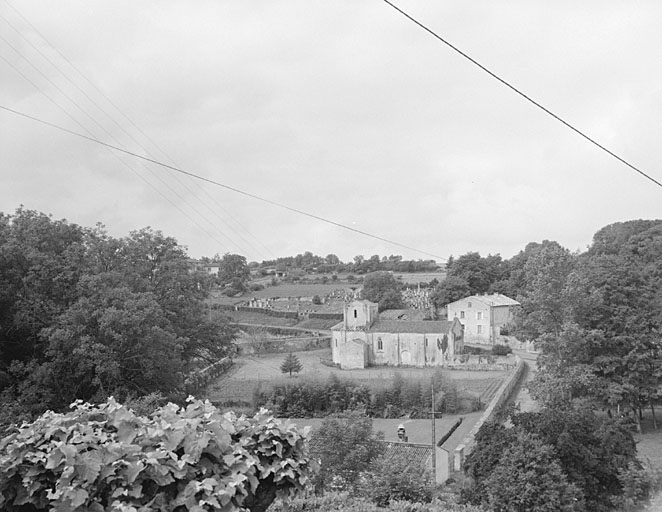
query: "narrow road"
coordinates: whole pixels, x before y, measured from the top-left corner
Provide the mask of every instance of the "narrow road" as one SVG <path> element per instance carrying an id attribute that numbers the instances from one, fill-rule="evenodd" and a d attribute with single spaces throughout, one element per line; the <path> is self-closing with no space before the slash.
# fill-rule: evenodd
<path id="1" fill-rule="evenodd" d="M 525 371 L 525 376 L 523 381 L 520 385 L 514 400 L 515 404 L 519 404 L 521 412 L 533 412 L 538 410 L 539 406 L 531 397 L 527 388 L 528 383 L 535 375 L 537 371 L 537 354 L 529 353 L 525 351 L 516 350 L 515 352 L 519 357 L 525 361 L 527 367 Z"/>

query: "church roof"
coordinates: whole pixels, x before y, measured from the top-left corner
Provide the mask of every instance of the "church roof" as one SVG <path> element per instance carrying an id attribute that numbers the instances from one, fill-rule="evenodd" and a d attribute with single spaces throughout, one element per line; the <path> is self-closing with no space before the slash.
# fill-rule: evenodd
<path id="1" fill-rule="evenodd" d="M 451 322 L 446 320 L 442 321 L 407 321 L 393 320 L 378 318 L 368 330 L 369 332 L 384 333 L 446 333 L 450 331 Z"/>
<path id="2" fill-rule="evenodd" d="M 382 319 L 395 320 L 412 321 L 422 321 L 430 313 L 428 310 L 414 309 L 391 309 L 383 311 L 378 315 Z"/>

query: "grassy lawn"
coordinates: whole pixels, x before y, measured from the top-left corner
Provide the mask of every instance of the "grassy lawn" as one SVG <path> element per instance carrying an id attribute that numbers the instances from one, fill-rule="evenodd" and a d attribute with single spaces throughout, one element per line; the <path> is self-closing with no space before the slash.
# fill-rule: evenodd
<path id="1" fill-rule="evenodd" d="M 322 364 L 321 360 L 331 360 L 331 349 L 299 352 L 295 353 L 304 367 L 299 375 L 291 378 L 281 373 L 280 366 L 286 354 L 265 354 L 258 357 L 240 357 L 235 360 L 235 364 L 229 375 L 223 376 L 207 389 L 207 398 L 216 402 L 252 402 L 253 393 L 256 388 L 264 389 L 279 384 L 294 383 L 304 381 L 326 381 L 331 375 L 365 384 L 372 389 L 382 389 L 389 386 L 396 374 L 400 374 L 406 381 L 429 381 L 436 370 L 435 368 L 415 368 L 375 367 L 359 370 L 342 370 Z M 456 381 L 458 387 L 480 397 L 485 402 L 489 400 L 507 374 L 505 371 L 481 371 L 441 370 L 447 377 Z"/>

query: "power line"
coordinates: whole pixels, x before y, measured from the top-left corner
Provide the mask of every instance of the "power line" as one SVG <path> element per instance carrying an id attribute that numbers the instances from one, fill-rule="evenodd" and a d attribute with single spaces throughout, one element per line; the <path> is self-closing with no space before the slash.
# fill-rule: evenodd
<path id="1" fill-rule="evenodd" d="M 47 44 L 81 77 L 148 141 L 156 148 L 158 152 L 173 164 L 177 165 L 171 157 L 161 148 L 134 122 L 100 89 L 51 42 L 16 8 L 7 0 L 3 1 Z M 153 156 L 149 150 L 144 146 L 126 129 L 117 121 L 56 64 L 26 37 L 6 18 L 0 14 L 0 18 L 20 37 L 25 41 L 98 109 L 148 155 Z M 237 219 L 201 186 L 196 185 L 205 195 L 246 233 L 250 236 L 269 253 L 275 257 L 272 252 Z M 240 238 L 259 253 L 263 252 L 248 240 L 225 219 L 215 211 L 204 201 L 200 201 L 201 204 Z M 179 180 L 174 172 L 173 177 L 176 181 L 190 192 L 193 193 L 186 183 Z M 239 245 L 220 230 L 221 234 L 230 240 L 232 244 Z M 105 130 L 104 131 L 118 144 L 120 143 Z M 208 222 L 212 223 L 201 214 L 195 211 Z M 195 180 L 189 178 L 194 185 Z"/>
<path id="2" fill-rule="evenodd" d="M 0 34 L 0 39 L 27 63 L 67 100 L 107 135 L 115 144 L 120 145 L 119 141 L 76 101 L 58 86 L 41 70 L 4 37 Z M 240 245 L 220 229 L 210 220 L 203 215 L 193 204 L 189 204 L 185 197 L 180 194 L 167 180 L 141 162 L 142 167 L 151 174 L 174 195 L 187 205 L 196 214 L 210 225 L 224 238 L 241 249 Z M 94 137 L 94 133 L 84 126 L 44 91 L 4 57 L 0 56 L 11 67 L 27 81 L 52 102 L 81 128 L 89 136 Z M 224 242 L 211 233 L 190 216 L 186 214 L 181 208 L 177 207 L 177 209 L 209 236 L 222 246 Z M 118 157 L 117 153 L 113 153 L 114 157 L 121 161 L 124 165 L 137 174 L 148 184 L 147 180 L 141 176 L 128 164 Z M 0 15 L 0 19 L 4 20 L 20 37 L 24 37 L 7 19 Z M 95 106 L 114 122 L 110 116 L 90 98 L 86 95 Z M 153 186 L 172 206 L 176 206 L 174 202 Z M 181 183 L 174 172 L 173 178 L 191 192 L 185 184 Z M 148 151 L 124 130 L 146 153 Z M 46 60 L 58 70 L 57 66 L 44 56 Z M 66 75 L 60 71 L 67 79 Z"/>
<path id="3" fill-rule="evenodd" d="M 2 105 L 0 105 L 1 109 L 19 116 L 64 132 L 134 157 L 182 174 L 260 201 L 319 221 L 339 227 L 346 230 L 422 254 L 432 257 L 438 260 L 447 261 L 446 258 L 382 237 L 334 221 L 254 194 L 193 173 L 179 168 L 133 152 L 61 126 Z"/>
<path id="4" fill-rule="evenodd" d="M 29 83 L 84 131 L 89 135 L 80 135 L 83 137 L 93 139 L 93 133 L 83 125 L 56 101 L 0 53 L 0 58 L 18 74 Z M 199 227 L 205 234 L 222 244 L 215 236 L 198 223 L 174 202 L 132 167 L 117 154 L 113 152 L 110 148 L 106 148 L 116 159 L 141 179 L 145 183 L 159 194 L 174 207 L 178 210 L 193 223 Z M 155 173 L 144 164 L 142 164 L 144 168 L 154 175 L 163 183 L 167 186 Z"/>
<path id="5" fill-rule="evenodd" d="M 508 82 L 448 41 L 431 29 L 388 0 L 382 0 L 388 5 L 441 42 L 507 87 L 544 112 L 611 156 L 631 169 L 635 171 L 658 186 L 662 187 L 662 183 L 607 148 L 535 100 Z"/>

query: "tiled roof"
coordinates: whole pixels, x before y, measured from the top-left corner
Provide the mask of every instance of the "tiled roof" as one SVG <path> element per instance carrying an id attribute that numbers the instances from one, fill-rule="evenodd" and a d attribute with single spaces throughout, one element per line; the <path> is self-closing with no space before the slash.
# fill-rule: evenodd
<path id="1" fill-rule="evenodd" d="M 449 332 L 451 322 L 447 321 L 403 321 L 382 319 L 380 318 L 373 323 L 368 332 L 383 333 L 445 333 Z"/>
<path id="2" fill-rule="evenodd" d="M 431 464 L 431 458 L 433 450 L 431 445 L 397 442 L 384 442 L 385 446 L 384 456 L 387 462 L 405 461 L 407 467 L 413 467 Z"/>
<path id="3" fill-rule="evenodd" d="M 384 319 L 398 320 L 413 321 L 422 321 L 429 312 L 425 310 L 409 309 L 393 309 L 391 310 L 385 310 L 379 314 L 379 318 Z"/>
<path id="4" fill-rule="evenodd" d="M 492 294 L 490 295 L 473 295 L 459 300 L 454 302 L 467 301 L 478 301 L 489 306 L 509 306 L 520 305 L 519 302 L 502 294 Z"/>

